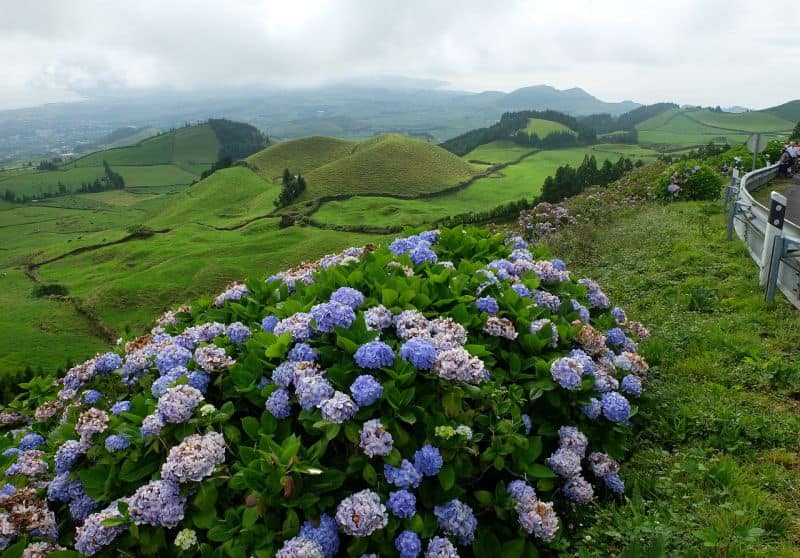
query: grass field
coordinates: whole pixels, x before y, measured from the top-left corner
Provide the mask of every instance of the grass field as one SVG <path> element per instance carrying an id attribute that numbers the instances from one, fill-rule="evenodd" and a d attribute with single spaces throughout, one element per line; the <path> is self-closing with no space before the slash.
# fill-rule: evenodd
<path id="1" fill-rule="evenodd" d="M 600 164 L 606 159 L 617 160 L 621 154 L 634 159 L 656 157 L 656 152 L 636 146 L 612 145 L 607 144 L 588 147 L 542 151 L 525 158 L 521 162 L 504 168 L 494 176 L 480 179 L 464 189 L 453 193 L 419 200 L 401 200 L 383 197 L 355 197 L 347 200 L 326 202 L 312 217 L 318 222 L 342 225 L 363 224 L 373 226 L 414 225 L 461 213 L 483 211 L 499 205 L 524 198 L 531 200 L 538 195 L 546 178 L 554 173 L 559 166 L 568 164 L 575 166 L 581 163 L 585 155 L 594 154 Z"/>
<path id="2" fill-rule="evenodd" d="M 277 181 L 282 177 L 285 168 L 289 168 L 293 174 L 304 174 L 321 166 L 347 156 L 351 154 L 358 143 L 324 136 L 314 136 L 277 143 L 247 158 L 247 162 L 268 180 Z"/>
<path id="3" fill-rule="evenodd" d="M 744 142 L 752 133 L 761 132 L 776 135 L 782 135 L 791 130 L 794 124 L 776 115 L 765 112 L 754 112 L 735 114 L 713 112 L 707 109 L 670 109 L 637 125 L 639 141 L 643 145 L 680 146 L 692 146 L 706 144 L 711 141 L 718 143 L 726 142 L 731 144 Z"/>
<path id="4" fill-rule="evenodd" d="M 699 202 L 641 206 L 601 223 L 570 230 L 550 239 L 553 253 L 564 260 L 577 275 L 595 278 L 614 302 L 626 309 L 629 317 L 650 325 L 654 336 L 641 349 L 652 366 L 647 393 L 636 420 L 640 426 L 624 471 L 627 497 L 621 503 L 603 502 L 588 509 L 571 554 L 587 558 L 597 556 L 660 556 L 748 558 L 797 557 L 800 546 L 800 402 L 796 401 L 800 386 L 787 384 L 785 379 L 800 366 L 800 323 L 796 311 L 781 297 L 773 308 L 764 303 L 757 270 L 740 241 L 724 241 L 725 217 L 717 206 Z"/>
<path id="5" fill-rule="evenodd" d="M 534 150 L 530 147 L 522 146 L 509 141 L 502 140 L 498 140 L 485 144 L 481 145 L 462 157 L 466 161 L 477 161 L 494 164 L 509 162 L 515 160 L 524 155 Z"/>
<path id="6" fill-rule="evenodd" d="M 543 139 L 552 133 L 563 132 L 574 134 L 576 133 L 568 127 L 561 123 L 549 120 L 534 118 L 528 120 L 527 126 L 523 131 L 529 135 L 536 134 L 539 138 Z"/>

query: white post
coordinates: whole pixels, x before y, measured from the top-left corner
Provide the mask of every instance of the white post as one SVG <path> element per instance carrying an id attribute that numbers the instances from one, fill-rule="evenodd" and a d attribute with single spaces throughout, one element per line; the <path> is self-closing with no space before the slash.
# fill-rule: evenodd
<path id="1" fill-rule="evenodd" d="M 774 190 L 771 194 L 771 203 L 767 226 L 765 232 L 764 240 L 760 264 L 760 272 L 759 279 L 762 286 L 766 285 L 770 269 L 775 237 L 782 234 L 782 230 L 787 202 L 787 198 Z"/>

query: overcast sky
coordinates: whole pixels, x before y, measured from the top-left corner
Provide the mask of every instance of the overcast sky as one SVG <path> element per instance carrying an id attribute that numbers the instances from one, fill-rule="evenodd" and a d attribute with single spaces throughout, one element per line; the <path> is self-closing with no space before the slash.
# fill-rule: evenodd
<path id="1" fill-rule="evenodd" d="M 645 103 L 661 101 L 766 107 L 800 97 L 800 5 L 796 1 L 714 0 L 569 0 L 453 0 L 227 0 L 215 2 L 199 0 L 0 0 L 0 109 L 79 98 L 79 92 L 88 88 L 199 88 L 248 85 L 311 86 L 352 76 L 396 75 L 445 80 L 451 89 L 509 91 L 526 85 L 547 84 L 562 88 L 578 86 L 608 102 L 629 99 Z"/>

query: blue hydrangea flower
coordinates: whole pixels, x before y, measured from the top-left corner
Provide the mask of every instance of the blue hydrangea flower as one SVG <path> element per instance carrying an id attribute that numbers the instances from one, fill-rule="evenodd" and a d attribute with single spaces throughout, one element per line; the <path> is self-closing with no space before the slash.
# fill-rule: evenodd
<path id="1" fill-rule="evenodd" d="M 410 461 L 403 459 L 400 467 L 394 467 L 384 463 L 384 471 L 387 482 L 396 486 L 402 489 L 414 488 L 418 487 L 422 480 L 422 475 L 416 469 Z"/>
<path id="2" fill-rule="evenodd" d="M 135 525 L 145 525 L 160 526 L 173 529 L 183 519 L 186 497 L 181 495 L 178 483 L 165 480 L 154 480 L 136 490 L 129 500 L 129 511 L 131 519 Z"/>
<path id="3" fill-rule="evenodd" d="M 410 518 L 414 516 L 416 512 L 416 497 L 410 492 L 406 490 L 400 490 L 398 491 L 390 492 L 388 497 L 387 506 L 394 515 L 400 518 Z"/>
<path id="4" fill-rule="evenodd" d="M 581 384 L 582 375 L 584 371 L 582 363 L 576 359 L 568 357 L 564 357 L 558 359 L 552 363 L 550 370 L 552 378 L 562 387 L 569 390 L 576 390 L 580 388 Z"/>
<path id="5" fill-rule="evenodd" d="M 404 343 L 400 349 L 400 357 L 409 362 L 419 370 L 430 370 L 433 366 L 436 360 L 437 352 L 433 345 L 430 342 L 420 338 L 412 338 Z"/>
<path id="6" fill-rule="evenodd" d="M 183 423 L 189 420 L 198 404 L 203 400 L 203 396 L 200 391 L 188 385 L 179 385 L 168 389 L 164 395 L 158 400 L 157 407 L 159 417 L 165 422 L 177 424 Z"/>
<path id="7" fill-rule="evenodd" d="M 119 535 L 128 529 L 127 525 L 106 526 L 102 524 L 108 519 L 121 519 L 122 517 L 118 509 L 118 500 L 114 500 L 106 509 L 93 514 L 86 518 L 81 528 L 77 530 L 75 541 L 75 549 L 88 556 L 92 556 L 109 544 Z"/>
<path id="8" fill-rule="evenodd" d="M 366 455 L 370 457 L 381 456 L 386 456 L 391 453 L 393 446 L 393 436 L 383 426 L 380 419 L 373 419 L 364 423 L 360 432 L 360 446 Z"/>
<path id="9" fill-rule="evenodd" d="M 438 259 L 438 257 L 435 252 L 431 249 L 430 244 L 426 241 L 420 241 L 416 246 L 409 251 L 409 257 L 414 265 L 420 265 L 425 262 L 436 263 Z"/>
<path id="10" fill-rule="evenodd" d="M 550 468 L 558 475 L 565 478 L 570 478 L 576 476 L 581 470 L 581 457 L 571 450 L 563 448 L 558 448 L 546 461 Z"/>
<path id="11" fill-rule="evenodd" d="M 286 389 L 280 388 L 272 393 L 267 400 L 264 407 L 275 417 L 279 419 L 285 419 L 289 417 L 291 413 L 290 394 Z"/>
<path id="12" fill-rule="evenodd" d="M 566 271 L 566 264 L 561 260 L 557 258 L 553 259 L 550 260 L 550 261 L 554 268 L 555 268 L 560 271 Z"/>
<path id="13" fill-rule="evenodd" d="M 294 362 L 306 361 L 307 362 L 316 362 L 318 357 L 317 353 L 311 346 L 306 343 L 298 343 L 288 352 L 288 360 Z"/>
<path id="14" fill-rule="evenodd" d="M 395 540 L 395 547 L 400 554 L 400 558 L 417 558 L 421 552 L 422 548 L 422 544 L 418 534 L 409 530 L 405 530 L 398 535 Z"/>
<path id="15" fill-rule="evenodd" d="M 111 435 L 106 438 L 105 443 L 105 448 L 110 452 L 115 453 L 127 449 L 130 445 L 128 440 L 124 436 L 120 435 Z"/>
<path id="16" fill-rule="evenodd" d="M 517 479 L 509 483 L 507 487 L 507 492 L 511 497 L 513 499 L 518 501 L 528 499 L 535 499 L 536 495 L 535 490 L 529 484 L 522 480 Z"/>
<path id="17" fill-rule="evenodd" d="M 429 542 L 427 549 L 425 553 L 425 558 L 460 558 L 454 546 L 447 538 L 436 536 L 434 536 Z"/>
<path id="18" fill-rule="evenodd" d="M 159 435 L 164 425 L 164 423 L 157 413 L 144 418 L 140 430 L 141 437 L 145 439 Z"/>
<path id="19" fill-rule="evenodd" d="M 281 548 L 275 553 L 275 558 L 324 558 L 324 553 L 322 548 L 318 542 L 310 538 L 298 536 L 286 540 Z"/>
<path id="20" fill-rule="evenodd" d="M 293 384 L 295 369 L 295 364 L 290 361 L 285 361 L 278 366 L 272 373 L 272 382 L 282 388 L 288 388 Z"/>
<path id="21" fill-rule="evenodd" d="M 415 244 L 407 238 L 397 238 L 389 245 L 389 249 L 395 256 L 399 256 L 409 251 L 414 248 Z"/>
<path id="22" fill-rule="evenodd" d="M 85 403 L 92 405 L 97 402 L 102 398 L 102 394 L 97 390 L 92 389 L 85 392 L 83 398 Z"/>
<path id="23" fill-rule="evenodd" d="M 240 322 L 236 322 L 229 324 L 226 328 L 226 335 L 233 343 L 242 343 L 248 339 L 251 335 L 250 329 L 244 324 Z"/>
<path id="24" fill-rule="evenodd" d="M 94 366 L 94 372 L 98 374 L 105 374 L 118 369 L 124 364 L 121 357 L 115 353 L 111 352 L 108 352 L 96 358 Z"/>
<path id="25" fill-rule="evenodd" d="M 23 437 L 18 446 L 21 451 L 26 451 L 35 449 L 45 443 L 45 439 L 42 435 L 35 433 L 28 433 Z"/>
<path id="26" fill-rule="evenodd" d="M 613 492 L 619 494 L 623 494 L 625 488 L 624 483 L 617 473 L 610 473 L 603 478 L 603 479 L 607 487 Z"/>
<path id="27" fill-rule="evenodd" d="M 261 327 L 263 331 L 267 332 L 272 333 L 280 320 L 276 316 L 272 315 L 267 315 L 262 320 Z"/>
<path id="28" fill-rule="evenodd" d="M 377 369 L 391 366 L 394 362 L 394 352 L 390 346 L 383 342 L 379 341 L 371 341 L 360 346 L 354 355 L 354 359 L 359 367 L 367 369 Z"/>
<path id="29" fill-rule="evenodd" d="M 485 297 L 479 298 L 474 302 L 479 311 L 486 312 L 490 315 L 495 315 L 499 310 L 499 306 L 495 298 L 489 296 Z"/>
<path id="30" fill-rule="evenodd" d="M 151 392 L 154 397 L 158 398 L 162 397 L 171 386 L 176 382 L 180 375 L 167 373 L 156 379 L 151 386 Z"/>
<path id="31" fill-rule="evenodd" d="M 574 310 L 579 313 L 580 320 L 586 324 L 590 323 L 590 314 L 589 310 L 585 306 L 581 304 L 576 300 L 572 298 L 571 302 Z"/>
<path id="32" fill-rule="evenodd" d="M 429 230 L 421 232 L 417 235 L 420 239 L 427 242 L 431 244 L 435 244 L 438 240 L 440 232 L 439 230 Z"/>
<path id="33" fill-rule="evenodd" d="M 340 303 L 348 306 L 354 310 L 361 306 L 364 302 L 365 297 L 362 293 L 355 289 L 348 287 L 341 287 L 332 294 L 330 298 L 331 301 Z"/>
<path id="34" fill-rule="evenodd" d="M 6 457 L 17 456 L 24 452 L 20 449 L 15 447 L 11 447 L 4 450 L 2 455 Z"/>
<path id="35" fill-rule="evenodd" d="M 166 347 L 159 352 L 156 356 L 156 366 L 160 373 L 164 374 L 176 367 L 181 366 L 186 366 L 193 356 L 191 351 L 177 344 L 173 344 Z"/>
<path id="36" fill-rule="evenodd" d="M 571 500 L 577 503 L 587 503 L 593 500 L 594 494 L 592 486 L 584 478 L 578 475 L 569 479 L 564 483 L 563 490 L 566 497 Z"/>
<path id="37" fill-rule="evenodd" d="M 623 346 L 627 338 L 624 332 L 619 328 L 611 328 L 605 333 L 608 344 L 616 346 Z"/>
<path id="38" fill-rule="evenodd" d="M 70 497 L 69 506 L 70 514 L 76 523 L 81 523 L 97 508 L 97 503 L 83 491 L 83 484 L 79 482 L 70 484 Z"/>
<path id="39" fill-rule="evenodd" d="M 523 423 L 524 429 L 525 434 L 528 435 L 530 434 L 532 427 L 532 423 L 529 415 L 525 414 L 521 414 L 521 419 Z"/>
<path id="40" fill-rule="evenodd" d="M 54 460 L 55 460 L 55 468 L 57 473 L 66 473 L 70 471 L 75 463 L 85 452 L 86 448 L 82 443 L 76 440 L 67 440 L 57 449 Z"/>
<path id="41" fill-rule="evenodd" d="M 603 415 L 609 420 L 613 422 L 627 422 L 630 416 L 631 409 L 629 401 L 623 396 L 617 392 L 612 391 L 602 395 L 601 402 Z"/>
<path id="42" fill-rule="evenodd" d="M 335 390 L 331 384 L 322 375 L 314 375 L 301 378 L 297 381 L 295 390 L 300 406 L 305 410 L 309 410 L 318 406 L 325 400 L 333 396 Z"/>
<path id="43" fill-rule="evenodd" d="M 125 400 L 114 403 L 109 411 L 115 416 L 119 416 L 123 413 L 130 412 L 132 407 L 131 401 Z"/>
<path id="44" fill-rule="evenodd" d="M 276 335 L 281 335 L 285 333 L 290 333 L 294 341 L 306 341 L 315 335 L 311 323 L 314 318 L 311 313 L 298 312 L 278 322 L 274 327 L 272 332 Z"/>
<path id="45" fill-rule="evenodd" d="M 65 503 L 69 502 L 70 497 L 69 492 L 69 483 L 70 485 L 69 473 L 65 472 L 57 475 L 48 483 L 47 492 L 47 496 L 48 500 Z"/>
<path id="46" fill-rule="evenodd" d="M 627 323 L 627 317 L 625 312 L 622 308 L 618 307 L 613 307 L 610 312 L 613 317 L 614 317 L 618 324 L 623 325 Z"/>
<path id="47" fill-rule="evenodd" d="M 640 396 L 642 392 L 642 385 L 641 381 L 637 376 L 633 375 L 626 375 L 622 380 L 620 385 L 621 391 L 627 394 L 632 395 L 636 397 Z"/>
<path id="48" fill-rule="evenodd" d="M 587 436 L 575 427 L 569 426 L 561 426 L 558 431 L 560 447 L 572 451 L 581 457 L 584 457 L 589 443 Z"/>
<path id="49" fill-rule="evenodd" d="M 262 390 L 263 389 L 272 383 L 270 379 L 266 376 L 262 376 L 256 386 L 258 390 Z"/>
<path id="50" fill-rule="evenodd" d="M 425 476 L 434 476 L 438 474 L 443 464 L 443 460 L 438 448 L 427 444 L 414 453 L 414 468 L 420 473 Z"/>
<path id="51" fill-rule="evenodd" d="M 439 525 L 443 530 L 447 534 L 455 536 L 460 545 L 468 545 L 474 540 L 474 533 L 477 526 L 477 520 L 470 506 L 463 503 L 457 499 L 455 499 L 443 505 L 434 507 L 434 514 L 438 520 Z"/>
<path id="52" fill-rule="evenodd" d="M 197 371 L 193 371 L 188 374 L 187 380 L 187 384 L 192 387 L 198 390 L 202 394 L 206 394 L 211 379 L 209 374 L 203 372 Z"/>
<path id="53" fill-rule="evenodd" d="M 340 544 L 340 540 L 338 532 L 338 526 L 334 518 L 326 514 L 322 514 L 319 519 L 319 524 L 317 528 L 309 521 L 304 522 L 300 529 L 298 536 L 316 541 L 320 546 L 325 558 L 333 558 L 339 550 Z"/>
<path id="54" fill-rule="evenodd" d="M 319 406 L 323 419 L 335 423 L 340 424 L 352 418 L 358 412 L 358 406 L 349 396 L 337 390 L 331 397 L 323 401 Z"/>
<path id="55" fill-rule="evenodd" d="M 382 397 L 383 391 L 382 385 L 371 375 L 359 375 L 350 387 L 350 391 L 356 403 L 359 407 L 363 407 L 371 405 L 378 401 Z"/>
<path id="56" fill-rule="evenodd" d="M 358 537 L 365 537 L 370 535 L 376 530 L 385 528 L 388 523 L 388 516 L 386 508 L 381 502 L 378 494 L 373 491 L 367 489 L 356 493 L 347 498 L 343 499 L 337 507 L 336 518 L 338 524 L 347 535 Z"/>
<path id="57" fill-rule="evenodd" d="M 568 355 L 568 357 L 578 360 L 581 364 L 583 368 L 583 375 L 593 375 L 595 370 L 595 364 L 591 357 L 581 349 L 572 349 Z"/>
<path id="58" fill-rule="evenodd" d="M 512 289 L 521 297 L 531 297 L 531 291 L 528 287 L 521 283 L 516 283 L 512 285 Z"/>
<path id="59" fill-rule="evenodd" d="M 352 308 L 346 305 L 336 302 L 330 302 L 315 305 L 311 309 L 311 314 L 315 321 L 317 330 L 325 333 L 332 332 L 335 327 L 349 328 L 355 320 L 355 314 Z"/>

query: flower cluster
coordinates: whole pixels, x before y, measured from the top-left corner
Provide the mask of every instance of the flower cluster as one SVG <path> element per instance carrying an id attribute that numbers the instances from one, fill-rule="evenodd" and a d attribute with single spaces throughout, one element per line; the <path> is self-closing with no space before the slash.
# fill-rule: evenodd
<path id="1" fill-rule="evenodd" d="M 568 225 L 574 224 L 578 221 L 569 212 L 566 208 L 560 205 L 554 205 L 547 202 L 541 202 L 531 209 L 521 212 L 518 219 L 518 224 L 528 239 L 536 239 L 556 231 Z"/>

